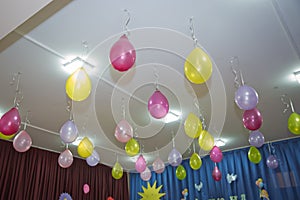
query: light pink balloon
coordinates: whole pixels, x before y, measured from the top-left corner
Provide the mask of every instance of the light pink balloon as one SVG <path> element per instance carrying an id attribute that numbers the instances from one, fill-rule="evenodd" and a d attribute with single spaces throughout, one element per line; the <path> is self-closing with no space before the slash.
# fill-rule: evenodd
<path id="1" fill-rule="evenodd" d="M 147 166 L 146 167 L 146 162 L 143 156 L 144 155 L 140 155 L 137 160 L 135 164 L 135 168 L 137 172 L 141 173 L 145 170 Z"/>
<path id="2" fill-rule="evenodd" d="M 115 136 L 118 141 L 124 143 L 128 142 L 133 136 L 133 130 L 131 125 L 124 119 L 122 120 L 118 123 L 116 128 L 115 131 Z"/>
<path id="3" fill-rule="evenodd" d="M 88 184 L 84 184 L 83 188 L 84 194 L 87 194 L 90 190 L 90 188 Z"/>
<path id="4" fill-rule="evenodd" d="M 58 164 L 63 168 L 67 168 L 71 166 L 73 162 L 73 157 L 72 152 L 68 149 L 67 149 L 61 153 L 58 158 Z"/>
<path id="5" fill-rule="evenodd" d="M 14 107 L 11 109 L 2 116 L 0 120 L 0 132 L 5 135 L 11 135 L 15 133 L 19 130 L 21 124 L 21 120 L 18 109 L 17 107 Z"/>
<path id="6" fill-rule="evenodd" d="M 145 181 L 149 181 L 151 177 L 151 172 L 149 168 L 147 166 L 146 169 L 141 173 L 140 174 L 141 179 Z"/>
<path id="7" fill-rule="evenodd" d="M 210 159 L 214 162 L 220 162 L 222 160 L 223 156 L 222 152 L 218 146 L 214 146 L 210 152 Z"/>
<path id="8" fill-rule="evenodd" d="M 134 64 L 136 59 L 136 52 L 133 46 L 128 39 L 126 35 L 124 35 L 120 37 L 120 38 L 112 47 L 110 51 L 110 61 L 112 65 L 116 70 L 121 71 L 121 72 L 126 71 L 131 68 Z"/>
<path id="9" fill-rule="evenodd" d="M 156 90 L 149 99 L 148 102 L 148 110 L 153 117 L 157 119 L 160 119 L 166 116 L 169 111 L 169 103 L 166 97 L 158 90 Z"/>
<path id="10" fill-rule="evenodd" d="M 158 157 L 153 163 L 152 166 L 154 171 L 159 174 L 163 172 L 165 169 L 165 165 L 163 161 Z"/>
<path id="11" fill-rule="evenodd" d="M 24 130 L 23 130 L 19 132 L 15 137 L 13 141 L 13 146 L 16 151 L 21 152 L 25 152 L 30 149 L 30 148 L 32 144 L 32 140 L 29 134 Z"/>
<path id="12" fill-rule="evenodd" d="M 215 181 L 220 181 L 222 177 L 221 171 L 219 170 L 217 166 L 215 166 L 213 172 L 212 171 L 212 176 Z"/>

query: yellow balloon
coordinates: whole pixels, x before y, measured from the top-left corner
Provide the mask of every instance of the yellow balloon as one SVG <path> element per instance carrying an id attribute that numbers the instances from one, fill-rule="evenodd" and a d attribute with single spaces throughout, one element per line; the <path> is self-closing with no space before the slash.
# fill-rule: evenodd
<path id="1" fill-rule="evenodd" d="M 127 155 L 132 156 L 134 156 L 138 154 L 140 150 L 140 146 L 138 142 L 133 138 L 132 138 L 126 143 L 125 148 L 125 150 L 127 154 Z"/>
<path id="2" fill-rule="evenodd" d="M 186 135 L 187 135 L 192 138 L 196 138 L 199 137 L 202 130 L 202 124 L 200 120 L 195 114 L 191 113 L 190 113 L 185 121 L 184 126 L 185 131 Z"/>
<path id="3" fill-rule="evenodd" d="M 66 93 L 70 99 L 74 100 L 75 101 L 82 101 L 86 99 L 89 95 L 91 91 L 91 81 L 88 74 L 87 73 L 82 66 L 81 68 L 79 68 L 73 73 L 69 76 L 66 82 Z"/>
<path id="4" fill-rule="evenodd" d="M 123 174 L 123 169 L 120 163 L 118 162 L 117 161 L 112 169 L 112 175 L 114 179 L 118 179 L 122 178 Z"/>
<path id="5" fill-rule="evenodd" d="M 84 158 L 85 158 L 89 157 L 92 153 L 94 148 L 92 142 L 86 137 L 84 137 L 79 144 L 77 148 L 77 151 L 79 155 L 80 156 Z"/>
<path id="6" fill-rule="evenodd" d="M 206 82 L 210 77 L 212 73 L 212 63 L 209 56 L 203 50 L 198 47 L 196 47 L 188 56 L 185 62 L 184 67 L 184 71 L 186 76 L 189 81 L 196 84 L 200 84 Z"/>
<path id="7" fill-rule="evenodd" d="M 293 112 L 288 119 L 288 127 L 289 131 L 296 135 L 300 135 L 300 115 L 294 112 Z"/>
<path id="8" fill-rule="evenodd" d="M 259 151 L 256 147 L 252 146 L 251 146 L 248 152 L 248 159 L 252 162 L 256 164 L 258 164 L 261 160 L 261 155 Z"/>
<path id="9" fill-rule="evenodd" d="M 183 180 L 186 176 L 186 172 L 185 168 L 181 165 L 179 165 L 176 169 L 176 176 L 179 180 Z"/>
<path id="10" fill-rule="evenodd" d="M 4 135 L 4 134 L 0 132 L 0 138 L 5 140 L 9 140 L 15 136 L 16 134 L 17 133 L 10 135 Z"/>
<path id="11" fill-rule="evenodd" d="M 200 148 L 206 151 L 210 151 L 213 148 L 214 144 L 214 139 L 212 135 L 207 131 L 206 130 L 202 130 L 200 134 L 198 142 L 199 142 L 199 146 L 202 147 Z"/>
<path id="12" fill-rule="evenodd" d="M 201 167 L 202 163 L 202 161 L 200 157 L 197 153 L 193 153 L 191 157 L 190 156 L 190 161 L 189 163 L 191 168 L 195 170 L 199 169 Z"/>

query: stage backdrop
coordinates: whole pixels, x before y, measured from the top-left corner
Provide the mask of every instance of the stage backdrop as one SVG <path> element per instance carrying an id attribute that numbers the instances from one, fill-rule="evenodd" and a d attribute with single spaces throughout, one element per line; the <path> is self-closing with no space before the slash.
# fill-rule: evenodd
<path id="1" fill-rule="evenodd" d="M 110 195 L 116 200 L 129 200 L 127 176 L 124 172 L 123 178 L 119 180 L 114 180 L 111 175 L 111 168 L 103 165 L 98 165 L 94 167 L 90 167 L 85 160 L 74 158 L 73 164 L 67 169 L 61 168 L 58 164 L 58 153 L 51 152 L 35 148 L 31 148 L 28 152 L 22 153 L 15 151 L 11 142 L 0 140 L 0 199 L 15 200 L 35 200 L 39 199 L 48 200 L 58 200 L 61 193 L 66 192 L 70 194 L 74 200 L 106 200 Z M 83 191 L 84 184 L 88 184 L 90 189 L 89 193 L 85 194 Z"/>
<path id="2" fill-rule="evenodd" d="M 199 170 L 192 170 L 189 165 L 189 160 L 184 160 L 182 163 L 186 170 L 187 175 L 185 179 L 181 181 L 177 179 L 175 174 L 176 168 L 171 166 L 166 167 L 165 171 L 161 174 L 152 173 L 151 179 L 149 181 L 151 187 L 156 180 L 156 188 L 163 185 L 159 192 L 166 194 L 160 199 L 173 200 L 179 200 L 184 199 L 182 192 L 186 187 L 188 193 L 187 200 L 208 200 L 212 199 L 219 200 L 229 200 L 242 199 L 253 200 L 260 199 L 259 194 L 259 188 L 256 184 L 256 179 L 263 178 L 263 187 L 269 194 L 270 200 L 294 199 L 300 199 L 300 138 L 272 143 L 270 149 L 277 157 L 279 161 L 279 166 L 275 169 L 268 168 L 266 164 L 266 159 L 270 154 L 269 149 L 267 144 L 263 145 L 259 150 L 262 156 L 262 160 L 259 164 L 255 164 L 249 161 L 247 156 L 249 148 L 245 148 L 223 153 L 223 160 L 217 165 L 222 173 L 222 179 L 217 183 L 212 177 L 212 171 L 215 165 L 208 156 L 202 158 L 203 164 Z M 142 186 L 147 187 L 148 183 L 142 180 L 139 174 L 135 173 L 130 173 L 130 200 L 142 199 L 138 192 L 143 192 Z M 237 175 L 236 180 L 229 183 L 226 178 L 227 174 L 232 174 Z M 200 189 L 200 182 L 202 182 L 202 188 Z"/>

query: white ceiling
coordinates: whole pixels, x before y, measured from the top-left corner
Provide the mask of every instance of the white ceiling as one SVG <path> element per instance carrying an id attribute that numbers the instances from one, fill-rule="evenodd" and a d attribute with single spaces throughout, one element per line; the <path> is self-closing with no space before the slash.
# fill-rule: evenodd
<path id="1" fill-rule="evenodd" d="M 214 0 L 206 1 L 182 1 L 176 0 L 154 1 L 115 1 L 77 0 L 71 2 L 51 16 L 44 9 L 38 15 L 39 19 L 49 16 L 45 21 L 37 20 L 35 16 L 27 21 L 32 30 L 24 25 L 18 28 L 11 34 L 24 36 L 14 42 L 7 42 L 8 36 L 1 40 L 0 67 L 0 109 L 3 114 L 13 106 L 16 84 L 10 85 L 14 73 L 21 72 L 20 87 L 23 97 L 20 108 L 23 121 L 28 110 L 30 123 L 26 129 L 33 139 L 33 146 L 58 152 L 62 152 L 64 148 L 58 133 L 61 126 L 69 117 L 65 87 L 65 82 L 69 74 L 64 71 L 62 64 L 70 56 L 87 56 L 86 60 L 95 67 L 85 66 L 92 80 L 93 86 L 92 94 L 86 101 L 73 103 L 73 109 L 75 121 L 80 131 L 80 137 L 88 136 L 93 142 L 101 158 L 101 162 L 111 166 L 115 163 L 117 154 L 121 165 L 127 170 L 133 169 L 135 160 L 125 155 L 124 146 L 113 137 L 116 125 L 122 118 L 122 105 L 126 106 L 126 118 L 136 130 L 138 139 L 143 146 L 147 161 L 150 165 L 158 154 L 165 160 L 172 148 L 172 137 L 175 136 L 175 146 L 187 158 L 192 151 L 189 146 L 192 141 L 184 134 L 183 125 L 186 116 L 191 112 L 200 112 L 195 105 L 195 95 L 209 131 L 216 138 L 220 137 L 228 141 L 223 150 L 233 149 L 249 145 L 248 140 L 248 130 L 243 127 L 242 120 L 243 111 L 234 104 L 235 77 L 229 63 L 230 57 L 237 56 L 239 60 L 239 66 L 246 84 L 255 88 L 259 95 L 259 102 L 257 108 L 261 111 L 264 121 L 260 130 L 264 135 L 267 142 L 295 136 L 287 130 L 287 121 L 290 111 L 283 113 L 285 107 L 279 97 L 286 93 L 293 101 L 296 111 L 300 109 L 299 85 L 292 77 L 294 71 L 300 70 L 300 2 L 296 0 L 285 1 L 281 0 L 223 1 Z M 212 78 L 206 84 L 196 85 L 185 79 L 183 71 L 184 60 L 193 48 L 189 20 L 193 16 L 195 32 L 198 42 L 209 54 L 214 62 Z M 129 38 L 137 50 L 137 60 L 134 68 L 125 73 L 116 72 L 109 64 L 108 55 L 111 46 L 124 32 L 123 28 L 127 17 L 124 8 L 130 12 L 131 19 L 128 25 L 130 34 Z M 182 118 L 177 122 L 165 124 L 149 116 L 146 103 L 155 89 L 155 69 L 157 70 L 159 87 L 169 100 L 171 110 L 178 110 L 182 112 Z M 82 41 L 88 41 L 88 54 L 83 50 Z M 76 146 L 70 146 L 71 151 L 76 155 Z M 200 148 L 196 144 L 196 152 Z"/>

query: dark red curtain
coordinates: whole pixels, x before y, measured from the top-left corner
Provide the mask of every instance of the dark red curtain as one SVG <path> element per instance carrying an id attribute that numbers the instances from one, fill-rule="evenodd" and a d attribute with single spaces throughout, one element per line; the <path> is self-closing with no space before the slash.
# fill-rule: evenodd
<path id="1" fill-rule="evenodd" d="M 60 167 L 57 162 L 59 154 L 35 148 L 31 148 L 28 152 L 22 153 L 15 151 L 11 142 L 0 140 L 0 199 L 11 200 L 35 200 L 39 199 L 50 200 L 58 200 L 61 193 L 66 192 L 70 194 L 73 200 L 106 200 L 110 195 L 116 200 L 129 200 L 129 195 L 127 175 L 124 173 L 123 178 L 119 180 L 113 179 L 111 175 L 111 168 L 103 165 L 98 165 L 94 167 L 88 166 L 85 160 L 74 158 L 73 164 L 69 168 L 65 169 Z M 84 195 L 83 188 L 83 184 L 88 184 L 90 188 L 90 192 Z"/>

